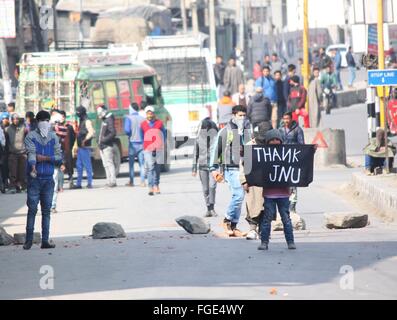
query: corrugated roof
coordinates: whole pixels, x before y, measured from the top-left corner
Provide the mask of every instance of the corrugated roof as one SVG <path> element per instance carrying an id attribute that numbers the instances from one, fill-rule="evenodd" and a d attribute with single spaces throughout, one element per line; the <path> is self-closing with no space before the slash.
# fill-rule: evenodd
<path id="1" fill-rule="evenodd" d="M 117 7 L 131 7 L 139 5 L 149 4 L 151 0 L 111 0 L 113 1 L 103 0 L 60 0 L 56 6 L 56 9 L 60 11 L 65 11 L 80 12 L 80 1 L 82 2 L 82 12 L 89 12 L 98 14 L 109 9 Z"/>

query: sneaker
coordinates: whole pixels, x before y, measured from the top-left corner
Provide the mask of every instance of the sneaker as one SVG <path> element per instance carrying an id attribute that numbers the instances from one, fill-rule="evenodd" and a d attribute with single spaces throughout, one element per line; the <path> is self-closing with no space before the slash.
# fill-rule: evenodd
<path id="1" fill-rule="evenodd" d="M 153 190 L 155 194 L 160 194 L 160 191 L 159 186 L 154 186 Z"/>
<path id="2" fill-rule="evenodd" d="M 33 242 L 31 241 L 26 241 L 23 246 L 23 249 L 26 250 L 30 250 L 32 246 Z"/>
<path id="3" fill-rule="evenodd" d="M 296 248 L 296 246 L 294 242 L 290 242 L 292 243 L 288 243 L 288 249 L 293 250 L 297 249 Z"/>
<path id="4" fill-rule="evenodd" d="M 52 249 L 56 247 L 54 243 L 46 242 L 42 242 L 41 247 L 41 249 Z"/>
<path id="5" fill-rule="evenodd" d="M 51 211 L 51 213 L 56 214 L 54 213 L 58 213 L 57 212 L 56 208 L 52 208 Z"/>
<path id="6" fill-rule="evenodd" d="M 154 196 L 154 193 L 152 188 L 150 188 L 149 191 L 148 195 L 150 196 Z"/>
<path id="7" fill-rule="evenodd" d="M 247 236 L 247 233 L 245 232 L 240 231 L 239 229 L 235 228 L 233 231 L 233 235 L 236 237 L 243 237 Z"/>
<path id="8" fill-rule="evenodd" d="M 210 210 L 210 211 L 213 217 L 217 217 L 218 215 L 214 209 Z"/>
<path id="9" fill-rule="evenodd" d="M 231 222 L 227 220 L 224 220 L 223 225 L 225 231 L 228 236 L 233 236 L 234 234 L 234 233 L 231 226 Z"/>
<path id="10" fill-rule="evenodd" d="M 259 237 L 257 232 L 254 230 L 250 230 L 247 235 L 246 238 L 248 240 L 258 240 Z"/>
<path id="11" fill-rule="evenodd" d="M 265 242 L 262 241 L 260 246 L 258 246 L 258 250 L 268 250 L 268 244 L 269 243 Z"/>

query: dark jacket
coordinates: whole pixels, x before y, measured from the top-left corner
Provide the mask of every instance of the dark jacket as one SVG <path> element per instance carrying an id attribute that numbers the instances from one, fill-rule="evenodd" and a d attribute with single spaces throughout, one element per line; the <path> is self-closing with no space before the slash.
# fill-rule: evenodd
<path id="1" fill-rule="evenodd" d="M 276 81 L 275 83 L 277 95 L 277 104 L 280 106 L 286 106 L 286 101 L 284 95 L 284 88 L 285 84 L 284 81 L 280 80 Z"/>
<path id="2" fill-rule="evenodd" d="M 346 57 L 347 65 L 350 67 L 356 67 L 356 63 L 354 58 L 351 52 L 347 52 Z"/>
<path id="3" fill-rule="evenodd" d="M 257 93 L 256 95 L 252 97 L 248 105 L 247 112 L 247 116 L 251 123 L 253 124 L 257 124 L 263 121 L 270 121 L 271 119 L 272 107 L 270 100 L 262 94 L 261 93 Z"/>
<path id="4" fill-rule="evenodd" d="M 113 147 L 114 141 L 116 136 L 116 132 L 114 124 L 115 119 L 112 113 L 108 113 L 102 120 L 101 128 L 99 136 L 99 148 L 102 150 L 106 148 L 107 147 Z"/>
<path id="5" fill-rule="evenodd" d="M 279 129 L 281 133 L 283 138 L 284 144 L 305 144 L 304 137 L 304 133 L 302 129 L 298 124 L 296 121 L 292 121 L 289 131 L 285 128 L 283 123 L 281 123 L 281 128 Z"/>
<path id="6" fill-rule="evenodd" d="M 209 166 L 211 153 L 211 148 L 216 138 L 218 133 L 218 129 L 215 123 L 208 118 L 199 124 L 200 129 L 197 135 L 194 146 L 193 161 L 193 166 L 192 171 L 197 173 L 197 168 L 200 170 L 209 170 Z M 203 125 L 205 121 L 205 129 Z"/>
<path id="7" fill-rule="evenodd" d="M 325 53 L 324 53 L 320 56 L 320 60 L 319 67 L 321 69 L 326 69 L 324 68 L 328 67 L 332 65 L 332 59 Z"/>
<path id="8" fill-rule="evenodd" d="M 252 138 L 251 127 L 248 121 L 246 121 L 245 126 L 244 133 L 241 135 L 239 134 L 237 125 L 231 119 L 225 127 L 220 130 L 218 134 L 211 147 L 210 171 L 216 171 L 220 166 L 232 169 L 238 169 L 243 155 L 243 149 L 245 144 L 249 142 Z"/>
<path id="9" fill-rule="evenodd" d="M 84 119 L 80 119 L 79 131 L 78 132 L 77 137 L 77 141 L 78 147 L 90 147 L 92 142 L 92 137 L 91 137 L 87 139 L 88 135 L 89 135 L 89 131 L 87 127 L 87 122 L 90 121 L 87 117 L 82 118 Z M 83 141 L 86 140 L 85 144 L 83 146 Z"/>
<path id="10" fill-rule="evenodd" d="M 215 64 L 214 66 L 214 70 L 216 85 L 223 85 L 224 83 L 224 75 L 226 67 L 226 66 L 223 62 L 220 64 Z"/>
<path id="11" fill-rule="evenodd" d="M 21 124 L 20 123 L 17 127 L 13 124 L 12 124 L 8 127 L 7 128 L 5 133 L 8 147 L 8 149 L 9 153 L 14 154 L 24 154 L 26 151 L 24 141 L 26 134 L 26 129 L 25 125 Z"/>

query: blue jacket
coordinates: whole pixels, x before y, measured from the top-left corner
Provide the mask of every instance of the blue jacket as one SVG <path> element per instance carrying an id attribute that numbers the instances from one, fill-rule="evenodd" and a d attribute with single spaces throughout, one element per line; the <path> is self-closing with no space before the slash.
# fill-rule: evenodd
<path id="1" fill-rule="evenodd" d="M 272 103 L 277 102 L 277 93 L 274 79 L 271 77 L 267 77 L 261 76 L 263 77 L 258 78 L 255 83 L 255 87 L 262 87 L 264 96 L 268 98 Z"/>
<path id="2" fill-rule="evenodd" d="M 25 139 L 25 146 L 27 151 L 28 159 L 27 173 L 29 177 L 31 172 L 33 165 L 36 165 L 37 177 L 39 179 L 53 179 L 54 167 L 62 164 L 62 155 L 61 146 L 57 137 L 54 131 L 49 131 L 47 138 L 43 138 L 40 133 L 38 129 L 36 129 L 28 134 Z M 36 159 L 37 155 L 41 155 L 45 156 L 50 157 L 51 160 L 47 162 L 38 162 L 38 164 Z"/>

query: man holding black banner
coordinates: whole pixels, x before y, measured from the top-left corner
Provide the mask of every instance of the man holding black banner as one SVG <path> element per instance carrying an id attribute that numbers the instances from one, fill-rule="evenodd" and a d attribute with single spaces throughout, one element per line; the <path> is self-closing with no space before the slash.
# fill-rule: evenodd
<path id="1" fill-rule="evenodd" d="M 304 138 L 304 134 L 303 130 L 299 125 L 299 123 L 293 120 L 292 112 L 286 112 L 283 116 L 282 127 L 281 125 L 280 131 L 282 135 L 285 144 L 298 144 L 302 145 L 305 144 Z M 291 188 L 290 205 L 290 212 L 296 215 L 296 206 L 298 199 L 297 190 L 296 186 Z"/>
<path id="2" fill-rule="evenodd" d="M 210 170 L 214 178 L 218 182 L 223 181 L 223 177 L 228 184 L 232 194 L 232 198 L 223 222 L 226 233 L 230 236 L 240 237 L 245 235 L 241 231 L 236 228 L 240 217 L 242 204 L 244 199 L 244 191 L 239 179 L 239 171 L 240 161 L 243 154 L 244 144 L 251 140 L 251 127 L 249 123 L 246 119 L 246 112 L 243 106 L 239 105 L 232 108 L 232 118 L 218 134 L 213 144 L 211 149 Z M 223 168 L 224 174 L 220 173 Z"/>

